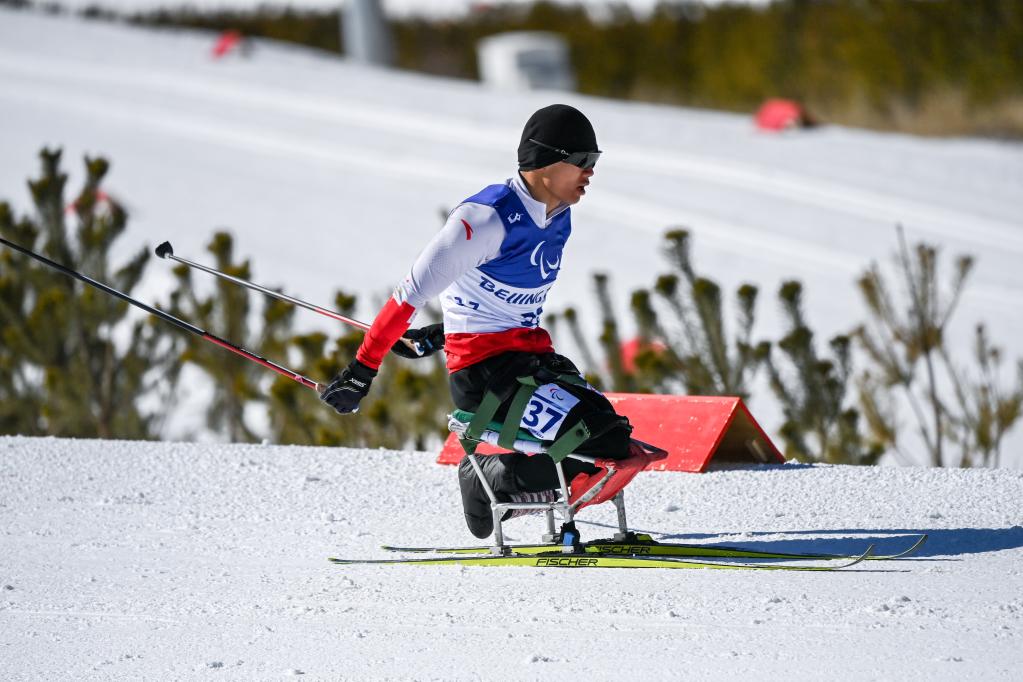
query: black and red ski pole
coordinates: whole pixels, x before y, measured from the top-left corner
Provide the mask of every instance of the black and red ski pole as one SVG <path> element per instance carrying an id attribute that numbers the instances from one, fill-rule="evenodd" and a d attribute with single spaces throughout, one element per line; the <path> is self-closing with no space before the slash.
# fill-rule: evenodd
<path id="1" fill-rule="evenodd" d="M 197 335 L 208 341 L 299 383 L 306 387 L 320 392 L 320 387 L 317 382 L 262 357 L 165 312 L 148 305 L 90 277 L 62 265 L 26 248 L 0 237 L 1 243 L 38 261 L 64 274 L 77 279 L 106 293 L 118 298 L 184 330 Z"/>
<path id="2" fill-rule="evenodd" d="M 301 300 L 259 285 L 176 255 L 170 242 L 164 242 L 155 248 L 155 253 L 158 257 L 170 259 L 215 276 L 259 292 L 271 297 L 279 299 L 342 322 L 366 331 L 370 330 L 370 325 L 328 309 Z"/>
<path id="3" fill-rule="evenodd" d="M 332 310 L 302 300 L 229 274 L 216 269 L 176 255 L 169 241 L 165 241 L 155 248 L 155 253 L 158 257 L 175 261 L 188 267 L 196 269 L 269 296 L 309 310 L 368 332 L 370 325 Z M 425 352 L 421 342 L 403 337 L 399 340 L 414 351 L 421 355 Z"/>

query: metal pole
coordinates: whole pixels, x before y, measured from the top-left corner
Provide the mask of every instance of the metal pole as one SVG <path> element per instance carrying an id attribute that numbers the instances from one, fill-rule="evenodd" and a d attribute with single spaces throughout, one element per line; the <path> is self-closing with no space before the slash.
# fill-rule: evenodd
<path id="1" fill-rule="evenodd" d="M 553 507 L 549 507 L 546 511 L 546 517 L 547 533 L 542 536 L 542 542 L 553 542 L 556 535 L 554 512 Z"/>
<path id="2" fill-rule="evenodd" d="M 163 311 L 148 305 L 113 288 L 19 245 L 0 237 L 1 243 L 34 259 L 66 275 L 74 278 L 143 310 L 186 331 L 197 335 L 221 347 L 280 374 L 318 392 L 320 388 L 318 383 L 302 375 L 275 363 Z"/>
<path id="3" fill-rule="evenodd" d="M 627 541 L 628 531 L 627 523 L 624 500 L 624 490 L 620 490 L 612 499 L 617 512 L 617 519 L 619 527 L 619 533 L 614 536 L 614 540 L 619 541 Z"/>
<path id="4" fill-rule="evenodd" d="M 564 514 L 563 523 L 571 523 L 574 519 L 574 514 L 570 502 L 570 492 L 564 471 L 562 467 L 561 461 L 555 463 L 556 471 L 558 476 L 559 482 L 563 497 L 564 508 Z"/>
<path id="5" fill-rule="evenodd" d="M 369 331 L 370 325 L 325 308 L 301 300 L 259 285 L 187 259 L 174 255 L 172 244 L 165 242 L 155 248 L 156 255 L 161 258 L 168 258 L 175 261 L 259 292 L 271 297 L 285 301 L 361 329 L 365 331 Z"/>

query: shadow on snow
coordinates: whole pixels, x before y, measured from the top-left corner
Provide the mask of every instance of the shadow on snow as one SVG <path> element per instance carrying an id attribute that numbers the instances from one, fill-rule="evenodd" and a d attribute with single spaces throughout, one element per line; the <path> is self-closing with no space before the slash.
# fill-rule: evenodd
<path id="1" fill-rule="evenodd" d="M 731 533 L 665 533 L 651 529 L 635 531 L 650 534 L 660 541 L 667 542 L 707 541 L 708 547 L 718 544 L 760 551 L 798 553 L 802 552 L 847 555 L 858 555 L 867 545 L 874 544 L 876 554 L 896 554 L 910 546 L 918 535 L 928 534 L 928 541 L 914 554 L 912 558 L 951 557 L 1013 549 L 1023 547 L 1023 525 L 1004 528 L 986 528 L 932 529 L 928 528 L 896 529 L 849 529 L 745 532 L 742 540 L 725 540 L 715 543 L 713 539 Z M 757 536 L 777 536 L 806 536 L 758 540 Z M 602 526 L 606 524 L 589 523 L 577 518 L 579 525 Z"/>

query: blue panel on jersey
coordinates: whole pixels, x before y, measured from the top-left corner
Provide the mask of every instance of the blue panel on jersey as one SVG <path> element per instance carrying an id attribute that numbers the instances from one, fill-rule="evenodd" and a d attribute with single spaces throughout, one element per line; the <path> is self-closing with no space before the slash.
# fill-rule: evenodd
<path id="1" fill-rule="evenodd" d="M 472 203 L 490 206 L 494 206 L 501 198 L 510 193 L 515 194 L 510 186 L 502 184 L 495 184 L 486 187 L 476 194 L 464 200 L 462 203 Z"/>
<path id="2" fill-rule="evenodd" d="M 492 206 L 497 212 L 506 230 L 506 236 L 502 243 L 498 257 L 480 266 L 480 270 L 497 281 L 518 288 L 539 288 L 554 282 L 560 268 L 563 249 L 571 232 L 570 210 L 566 209 L 553 219 L 546 229 L 542 229 L 534 223 L 516 193 L 508 185 L 490 185 L 464 202 Z"/>

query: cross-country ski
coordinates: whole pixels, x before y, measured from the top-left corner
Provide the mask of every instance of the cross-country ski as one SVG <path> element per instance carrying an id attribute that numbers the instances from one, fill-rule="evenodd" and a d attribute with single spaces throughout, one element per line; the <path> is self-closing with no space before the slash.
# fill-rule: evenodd
<path id="1" fill-rule="evenodd" d="M 846 555 L 760 551 L 725 545 L 697 544 L 685 544 L 655 541 L 647 535 L 640 534 L 624 540 L 604 539 L 581 543 L 577 550 L 586 553 L 624 556 L 670 557 L 716 557 L 734 559 L 841 560 L 850 560 L 858 557 Z M 390 552 L 416 554 L 430 553 L 437 554 L 473 555 L 491 553 L 491 547 L 405 547 L 384 545 L 382 549 Z M 561 547 L 551 544 L 513 544 L 508 547 L 510 554 L 533 555 L 559 551 Z M 927 539 L 927 535 L 921 535 L 903 551 L 888 555 L 864 554 L 862 558 L 873 560 L 892 560 L 911 556 L 923 546 Z"/>

